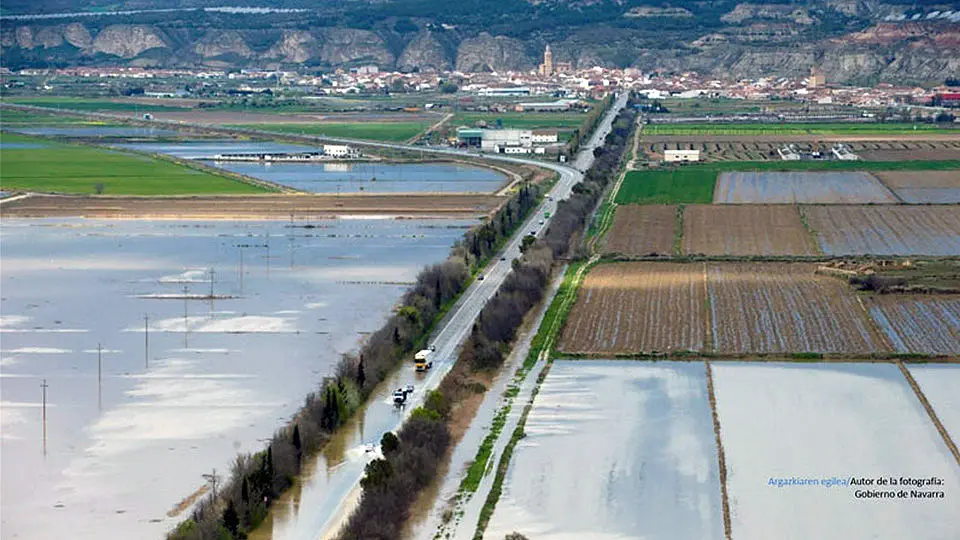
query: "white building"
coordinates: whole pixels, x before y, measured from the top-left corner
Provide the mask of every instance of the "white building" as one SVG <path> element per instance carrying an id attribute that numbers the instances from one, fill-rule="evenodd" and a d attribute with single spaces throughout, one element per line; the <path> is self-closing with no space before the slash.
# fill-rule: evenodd
<path id="1" fill-rule="evenodd" d="M 533 135 L 532 130 L 504 129 L 498 130 L 482 130 L 481 149 L 487 151 L 501 151 L 498 149 L 509 147 L 530 148 L 533 144 Z"/>
<path id="2" fill-rule="evenodd" d="M 360 151 L 348 145 L 328 145 L 323 145 L 323 151 L 324 155 L 334 158 L 343 159 L 350 159 L 359 158 L 361 155 Z"/>
<path id="3" fill-rule="evenodd" d="M 538 131 L 533 131 L 531 138 L 533 144 L 549 144 L 558 142 L 558 136 L 556 132 Z"/>
<path id="4" fill-rule="evenodd" d="M 700 160 L 700 150 L 668 150 L 670 149 L 664 151 L 664 162 L 696 162 Z"/>

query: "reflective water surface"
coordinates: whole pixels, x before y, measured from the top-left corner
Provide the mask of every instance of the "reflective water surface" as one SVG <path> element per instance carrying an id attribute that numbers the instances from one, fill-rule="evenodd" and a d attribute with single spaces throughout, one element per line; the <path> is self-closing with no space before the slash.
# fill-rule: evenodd
<path id="1" fill-rule="evenodd" d="M 340 358 L 381 323 L 422 266 L 442 260 L 470 223 L 449 221 L 344 220 L 317 222 L 315 228 L 291 227 L 285 222 L 184 222 L 49 220 L 4 220 L 0 229 L 2 243 L 0 343 L 0 373 L 2 437 L 2 526 L 4 538 L 158 538 L 186 515 L 173 513 L 174 506 L 204 485 L 203 473 L 225 474 L 235 453 L 259 450 L 274 429 L 283 424 Z M 46 394 L 46 424 L 43 420 L 43 390 Z"/>

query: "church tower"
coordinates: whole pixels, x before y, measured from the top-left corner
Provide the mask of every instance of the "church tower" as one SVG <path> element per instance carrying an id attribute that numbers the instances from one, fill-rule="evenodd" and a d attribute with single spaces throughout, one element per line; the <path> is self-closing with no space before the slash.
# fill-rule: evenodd
<path id="1" fill-rule="evenodd" d="M 547 76 L 551 76 L 554 71 L 553 67 L 552 54 L 549 44 L 547 44 L 545 50 L 543 58 L 543 63 L 540 67 L 540 71 L 542 75 Z"/>

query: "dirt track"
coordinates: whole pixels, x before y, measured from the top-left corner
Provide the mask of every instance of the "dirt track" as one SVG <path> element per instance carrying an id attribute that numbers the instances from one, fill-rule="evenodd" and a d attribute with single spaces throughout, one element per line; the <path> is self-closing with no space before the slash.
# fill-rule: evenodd
<path id="1" fill-rule="evenodd" d="M 344 196 L 308 195 L 284 195 L 150 198 L 144 197 L 96 197 L 37 195 L 5 203 L 0 214 L 3 218 L 24 217 L 76 217 L 130 219 L 221 219 L 248 220 L 293 219 L 297 220 L 318 219 L 348 215 L 403 217 L 476 218 L 488 216 L 506 199 L 490 195 L 412 195 L 354 195 Z"/>

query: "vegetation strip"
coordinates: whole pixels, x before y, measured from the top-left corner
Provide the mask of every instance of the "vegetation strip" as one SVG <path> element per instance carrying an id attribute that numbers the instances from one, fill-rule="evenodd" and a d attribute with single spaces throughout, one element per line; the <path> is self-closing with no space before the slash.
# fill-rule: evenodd
<path id="1" fill-rule="evenodd" d="M 948 449 L 949 449 L 958 465 L 960 465 L 960 451 L 957 446 L 940 420 L 932 406 L 917 382 L 902 361 L 897 360 L 896 364 L 912 389 L 942 438 Z"/>
<path id="2" fill-rule="evenodd" d="M 730 509 L 727 486 L 727 477 L 726 460 L 721 437 L 721 428 L 716 403 L 716 397 L 713 380 L 711 364 L 709 360 L 704 360 L 708 394 L 708 400 L 711 410 L 715 439 L 717 450 L 720 481 L 722 506 L 722 515 L 724 526 L 725 539 L 731 540 L 732 536 Z"/>

